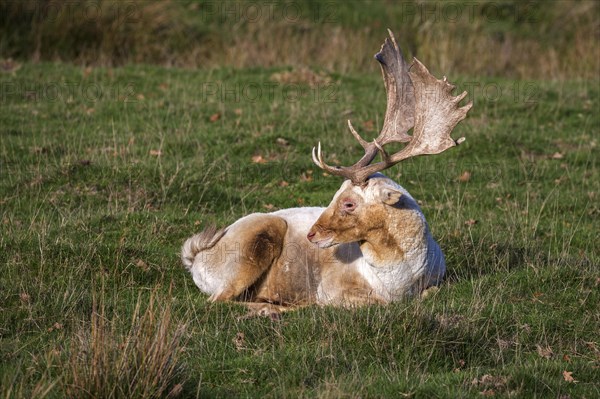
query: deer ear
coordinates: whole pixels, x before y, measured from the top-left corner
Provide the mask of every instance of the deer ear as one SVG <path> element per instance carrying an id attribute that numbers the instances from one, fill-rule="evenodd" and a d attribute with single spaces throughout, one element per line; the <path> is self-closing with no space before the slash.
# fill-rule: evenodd
<path id="1" fill-rule="evenodd" d="M 388 187 L 384 187 L 381 192 L 381 196 L 382 202 L 388 205 L 395 205 L 400 199 L 403 193 L 395 189 Z"/>

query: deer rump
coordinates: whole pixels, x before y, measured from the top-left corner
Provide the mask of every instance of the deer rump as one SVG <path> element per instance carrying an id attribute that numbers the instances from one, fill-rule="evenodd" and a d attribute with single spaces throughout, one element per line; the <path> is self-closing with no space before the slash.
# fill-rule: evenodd
<path id="1" fill-rule="evenodd" d="M 464 138 L 455 141 L 449 136 L 453 129 L 466 115 L 473 104 L 458 107 L 466 92 L 454 97 L 451 93 L 454 88 L 445 78 L 438 80 L 415 58 L 410 68 L 405 61 L 392 34 L 389 30 L 389 36 L 375 57 L 380 64 L 387 95 L 387 108 L 381 133 L 371 142 L 364 141 L 348 120 L 349 130 L 364 149 L 364 156 L 351 166 L 330 166 L 324 162 L 320 143 L 312 152 L 313 162 L 326 172 L 346 179 L 327 208 L 310 207 L 286 209 L 266 214 L 255 213 L 244 217 L 222 230 L 210 228 L 188 239 L 182 248 L 182 261 L 191 273 L 196 285 L 214 301 L 240 300 L 255 311 L 269 314 L 309 304 L 345 306 L 357 306 L 373 303 L 387 303 L 421 291 L 440 282 L 446 269 L 443 253 L 433 238 L 421 209 L 406 190 L 380 172 L 410 157 L 437 154 L 461 143 Z M 406 144 L 400 151 L 389 156 L 384 147 L 393 142 Z M 382 159 L 374 164 L 377 155 Z"/>

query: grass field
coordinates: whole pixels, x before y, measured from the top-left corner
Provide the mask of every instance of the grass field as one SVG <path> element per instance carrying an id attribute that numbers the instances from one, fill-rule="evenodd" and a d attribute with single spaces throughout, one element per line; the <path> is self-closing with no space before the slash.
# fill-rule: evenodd
<path id="1" fill-rule="evenodd" d="M 598 2 L 501 1 L 456 2 L 388 1 L 344 2 L 303 0 L 269 1 L 67 1 L 0 1 L 0 398 L 301 397 L 338 398 L 379 397 L 485 397 L 594 398 L 600 396 L 600 252 L 597 245 L 600 187 L 598 156 L 600 94 Z M 182 241 L 211 223 L 225 225 L 248 213 L 307 205 L 327 205 L 342 181 L 324 174 L 310 162 L 310 149 L 320 140 L 331 163 L 350 164 L 363 153 L 345 127 L 348 117 L 366 138 L 376 137 L 385 108 L 385 95 L 378 68 L 370 56 L 381 42 L 389 25 L 409 54 L 416 54 L 436 75 L 447 74 L 475 102 L 468 118 L 458 127 L 454 137 L 467 136 L 467 143 L 439 156 L 409 160 L 387 172 L 416 197 L 447 257 L 448 275 L 440 290 L 431 297 L 353 310 L 311 307 L 284 315 L 282 319 L 238 319 L 246 310 L 237 304 L 208 304 L 178 260 Z"/>
<path id="2" fill-rule="evenodd" d="M 285 315 L 280 322 L 263 319 L 237 320 L 246 311 L 236 304 L 209 305 L 180 264 L 178 253 L 183 240 L 212 222 L 224 225 L 247 213 L 305 205 L 327 205 L 341 181 L 324 175 L 310 162 L 310 148 L 321 139 L 329 158 L 347 164 L 362 153 L 344 127 L 349 117 L 366 137 L 375 137 L 385 108 L 384 88 L 377 73 L 341 75 L 312 70 L 294 71 L 282 68 L 184 70 L 137 66 L 112 69 L 24 63 L 18 70 L 0 75 L 2 89 L 0 163 L 0 262 L 0 395 L 4 397 L 378 397 L 520 397 L 591 398 L 600 396 L 600 313 L 598 229 L 600 182 L 598 166 L 599 94 L 598 81 L 549 82 L 451 77 L 476 105 L 454 135 L 468 137 L 465 144 L 442 155 L 411 160 L 387 172 L 417 197 L 448 259 L 448 277 L 434 297 L 354 310 L 311 307 Z"/>

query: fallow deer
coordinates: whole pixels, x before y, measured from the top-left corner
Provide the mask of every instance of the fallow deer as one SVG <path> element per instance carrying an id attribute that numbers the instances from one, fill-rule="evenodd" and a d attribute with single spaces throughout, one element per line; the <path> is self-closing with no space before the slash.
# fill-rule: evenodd
<path id="1" fill-rule="evenodd" d="M 388 31 L 390 36 L 375 56 L 380 65 L 387 94 L 387 108 L 381 133 L 371 142 L 364 141 L 348 120 L 349 130 L 364 149 L 363 157 L 350 167 L 330 166 L 324 162 L 320 142 L 312 154 L 314 163 L 329 174 L 341 176 L 346 179 L 327 208 L 309 207 L 286 209 L 270 213 L 255 213 L 244 217 L 224 229 L 209 228 L 187 240 L 182 247 L 182 261 L 191 273 L 195 284 L 214 301 L 238 300 L 246 303 L 251 310 L 260 314 L 271 314 L 309 304 L 344 306 L 357 306 L 374 303 L 386 304 L 440 283 L 446 268 L 444 255 L 431 233 L 420 207 L 405 189 L 379 172 L 411 157 L 439 153 L 461 143 L 464 138 L 455 141 L 449 136 L 452 130 L 466 115 L 472 105 L 458 106 L 466 92 L 454 97 L 451 93 L 454 88 L 446 79 L 437 80 L 416 57 L 411 66 L 406 63 L 392 33 Z M 391 155 L 383 148 L 390 143 L 405 143 L 401 150 Z M 373 162 L 379 154 L 381 161 Z"/>

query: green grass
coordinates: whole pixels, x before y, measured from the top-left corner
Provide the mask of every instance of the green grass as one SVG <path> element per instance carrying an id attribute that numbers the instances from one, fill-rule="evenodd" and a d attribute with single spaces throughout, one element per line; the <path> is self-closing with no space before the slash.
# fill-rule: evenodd
<path id="1" fill-rule="evenodd" d="M 112 69 L 84 69 L 62 64 L 24 64 L 17 72 L 1 74 L 0 183 L 0 394 L 4 397 L 43 397 L 86 396 L 83 385 L 91 396 L 148 396 L 151 379 L 133 387 L 107 366 L 124 358 L 129 372 L 156 375 L 155 396 L 190 397 L 482 397 L 481 393 L 503 397 L 598 397 L 600 364 L 599 253 L 597 244 L 600 186 L 598 164 L 599 94 L 598 81 L 541 82 L 451 77 L 462 88 L 469 88 L 475 107 L 454 134 L 468 137 L 465 144 L 442 155 L 411 160 L 387 172 L 417 197 L 448 259 L 448 278 L 433 297 L 353 310 L 311 307 L 284 315 L 281 321 L 262 319 L 236 320 L 246 311 L 237 304 L 208 304 L 180 263 L 178 253 L 183 240 L 209 223 L 227 224 L 248 213 L 304 205 L 327 205 L 341 181 L 324 175 L 310 162 L 310 148 L 321 140 L 327 157 L 348 164 L 362 154 L 344 125 L 348 117 L 365 137 L 375 137 L 385 109 L 385 97 L 379 74 L 328 75 L 331 81 L 318 87 L 274 82 L 271 75 L 284 69 L 242 69 L 184 70 L 134 66 Z M 116 386 L 112 394 L 84 385 L 100 369 L 98 387 Z M 163 363 L 148 372 L 145 361 L 159 348 Z M 563 373 L 569 371 L 577 382 L 567 382 Z M 267 163 L 253 163 L 259 154 Z M 467 170 L 471 178 L 458 179 Z"/>

